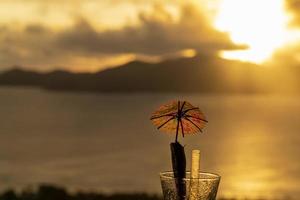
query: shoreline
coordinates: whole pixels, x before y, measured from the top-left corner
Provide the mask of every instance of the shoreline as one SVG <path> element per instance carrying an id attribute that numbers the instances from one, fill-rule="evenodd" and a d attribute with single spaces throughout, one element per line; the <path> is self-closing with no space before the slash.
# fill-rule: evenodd
<path id="1" fill-rule="evenodd" d="M 23 189 L 19 192 L 13 189 L 7 189 L 0 193 L 0 200 L 163 200 L 162 196 L 158 194 L 152 194 L 140 192 L 135 193 L 118 193 L 120 192 L 115 193 L 107 194 L 100 192 L 90 192 L 84 191 L 70 192 L 63 187 L 55 185 L 47 184 L 41 184 L 34 189 L 30 188 Z M 288 196 L 284 198 L 265 198 L 261 197 L 257 198 L 249 198 L 245 197 L 241 198 L 233 197 L 221 197 L 223 196 L 217 198 L 217 200 L 297 200 Z"/>

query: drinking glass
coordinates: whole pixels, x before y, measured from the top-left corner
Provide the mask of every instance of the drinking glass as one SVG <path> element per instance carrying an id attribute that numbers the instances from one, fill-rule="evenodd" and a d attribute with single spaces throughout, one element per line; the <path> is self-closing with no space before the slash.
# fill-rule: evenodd
<path id="1" fill-rule="evenodd" d="M 190 172 L 186 172 L 186 178 L 179 180 L 178 178 L 174 178 L 174 173 L 170 171 L 171 172 L 161 172 L 160 177 L 163 194 L 164 200 L 215 200 L 217 193 L 220 180 L 220 176 L 216 174 L 204 172 L 200 172 L 198 178 L 190 178 Z"/>

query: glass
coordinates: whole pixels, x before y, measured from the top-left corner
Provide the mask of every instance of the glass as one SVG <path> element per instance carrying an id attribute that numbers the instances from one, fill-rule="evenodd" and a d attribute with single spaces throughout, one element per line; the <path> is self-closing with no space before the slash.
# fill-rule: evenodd
<path id="1" fill-rule="evenodd" d="M 160 172 L 160 177 L 163 194 L 164 200 L 215 200 L 217 193 L 220 180 L 220 176 L 216 174 L 203 172 L 199 172 L 199 178 L 190 178 L 190 172 L 186 172 L 186 178 L 180 180 L 179 182 L 174 176 L 173 172 Z"/>

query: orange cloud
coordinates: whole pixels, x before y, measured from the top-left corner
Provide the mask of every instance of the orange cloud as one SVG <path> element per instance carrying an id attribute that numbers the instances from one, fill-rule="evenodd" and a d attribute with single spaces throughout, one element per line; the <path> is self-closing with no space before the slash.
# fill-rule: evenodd
<path id="1" fill-rule="evenodd" d="M 296 26 L 300 26 L 300 0 L 285 0 L 287 10 L 291 13 L 293 18 L 292 17 L 291 25 Z"/>
<path id="2" fill-rule="evenodd" d="M 180 12 L 179 19 L 175 20 L 169 12 L 162 6 L 156 4 L 150 14 L 138 13 L 138 25 L 127 25 L 121 28 L 100 31 L 94 28 L 86 19 L 82 18 L 77 21 L 74 26 L 57 31 L 45 26 L 38 24 L 27 25 L 24 29 L 20 30 L 7 26 L 3 26 L 0 30 L 0 40 L 1 44 L 0 51 L 0 64 L 3 66 L 18 64 L 23 65 L 30 65 L 42 68 L 44 67 L 61 66 L 76 65 L 75 60 L 87 60 L 90 58 L 94 61 L 99 59 L 99 66 L 101 66 L 101 58 L 107 58 L 127 55 L 132 58 L 133 55 L 138 56 L 154 56 L 162 57 L 165 55 L 177 54 L 187 49 L 193 49 L 200 52 L 208 54 L 215 54 L 221 50 L 239 49 L 244 47 L 233 44 L 228 35 L 213 28 L 204 15 L 200 10 L 189 4 L 181 7 Z M 86 65 L 91 64 L 87 61 Z"/>

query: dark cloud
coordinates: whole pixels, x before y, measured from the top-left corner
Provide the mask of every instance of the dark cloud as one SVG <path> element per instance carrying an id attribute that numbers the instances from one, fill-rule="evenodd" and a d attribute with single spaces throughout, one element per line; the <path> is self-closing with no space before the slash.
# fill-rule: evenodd
<path id="1" fill-rule="evenodd" d="M 296 26 L 300 26 L 300 0 L 285 0 L 286 5 L 287 9 L 287 10 L 291 12 L 293 17 L 291 23 L 292 25 Z"/>
<path id="2" fill-rule="evenodd" d="M 269 64 L 281 67 L 284 66 L 293 66 L 300 67 L 300 41 L 297 41 L 292 44 L 290 44 L 286 45 L 281 48 L 276 50 L 273 55 L 270 61 L 265 64 Z"/>
<path id="3" fill-rule="evenodd" d="M 8 67 L 12 65 L 27 65 L 35 67 L 40 67 L 46 69 L 60 64 L 67 64 L 68 58 L 68 54 L 64 55 L 65 59 L 63 59 L 62 51 L 55 43 L 56 38 L 58 34 L 49 29 L 39 25 L 30 25 L 21 30 L 6 26 L 0 33 L 0 67 Z"/>
<path id="4" fill-rule="evenodd" d="M 26 27 L 24 31 L 26 31 L 24 32 L 31 34 L 29 33 L 36 34 L 42 34 L 47 32 L 48 30 L 44 27 L 36 24 L 32 24 L 27 26 Z"/>
<path id="5" fill-rule="evenodd" d="M 73 58 L 80 57 L 99 57 L 112 56 L 126 54 L 132 54 L 150 56 L 158 56 L 172 54 L 185 49 L 193 49 L 204 52 L 213 54 L 221 50 L 244 48 L 244 47 L 233 44 L 227 34 L 218 31 L 211 26 L 200 11 L 190 5 L 182 7 L 179 20 L 174 20 L 170 14 L 161 6 L 156 6 L 151 14 L 139 14 L 139 24 L 134 26 L 126 26 L 116 30 L 97 31 L 87 20 L 81 19 L 73 26 L 60 31 L 53 31 L 48 28 L 38 24 L 29 25 L 24 29 L 20 31 L 15 30 L 10 27 L 0 27 L 0 40 L 1 44 L 0 49 L 0 65 L 7 65 L 19 64 L 32 65 L 68 65 Z"/>
<path id="6" fill-rule="evenodd" d="M 228 35 L 215 30 L 196 9 L 191 6 L 186 6 L 182 8 L 181 16 L 179 21 L 175 22 L 169 14 L 161 7 L 158 5 L 152 15 L 139 14 L 140 26 L 127 26 L 118 31 L 114 30 L 110 30 L 102 32 L 98 32 L 89 25 L 86 21 L 82 21 L 71 29 L 66 31 L 60 35 L 58 41 L 62 48 L 67 49 L 65 50 L 71 49 L 79 51 L 96 52 L 111 54 L 116 53 L 131 53 L 151 55 L 159 55 L 173 53 L 189 48 L 195 49 L 200 51 L 213 52 L 226 49 L 232 49 L 241 48 L 231 42 Z"/>

